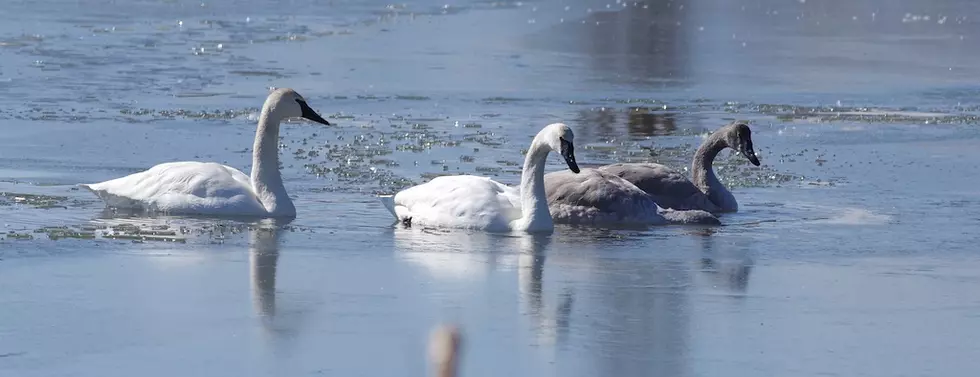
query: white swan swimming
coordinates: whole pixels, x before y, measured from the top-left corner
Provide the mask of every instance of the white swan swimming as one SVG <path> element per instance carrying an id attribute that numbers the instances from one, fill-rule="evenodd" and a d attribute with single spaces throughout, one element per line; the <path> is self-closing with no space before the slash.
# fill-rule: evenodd
<path id="1" fill-rule="evenodd" d="M 712 164 L 717 154 L 725 148 L 732 148 L 745 157 L 755 166 L 759 166 L 760 162 L 754 151 L 751 136 L 751 130 L 745 123 L 734 122 L 720 128 L 709 136 L 695 153 L 692 164 L 692 180 L 688 180 L 683 174 L 661 164 L 649 163 L 621 163 L 608 165 L 596 168 L 601 171 L 612 174 L 624 179 L 650 195 L 660 207 L 678 210 L 701 210 L 714 213 L 723 212 L 737 212 L 738 204 L 733 194 L 722 184 L 713 171 Z"/>
<path id="2" fill-rule="evenodd" d="M 553 172 L 545 175 L 545 185 L 551 214 L 556 223 L 584 225 L 662 225 L 670 223 L 678 224 L 720 225 L 720 221 L 712 214 L 699 210 L 690 210 L 678 211 L 659 207 L 651 196 L 631 183 L 615 175 L 597 169 L 585 168 L 578 174 L 571 174 L 565 171 Z"/>
<path id="3" fill-rule="evenodd" d="M 192 161 L 163 163 L 141 172 L 99 183 L 78 185 L 90 190 L 103 200 L 108 207 L 187 215 L 215 215 L 281 217 L 295 217 L 296 209 L 286 192 L 279 169 L 278 148 L 280 122 L 288 118 L 300 117 L 326 125 L 331 124 L 318 115 L 297 92 L 291 89 L 281 88 L 272 91 L 265 102 L 259 120 L 253 148 L 253 162 L 251 178 L 235 168 L 217 163 Z"/>
<path id="4" fill-rule="evenodd" d="M 547 126 L 534 137 L 525 159 L 519 188 L 508 186 L 484 177 L 469 175 L 445 176 L 438 177 L 426 183 L 408 188 L 394 195 L 385 195 L 379 197 L 387 209 L 401 222 L 428 226 L 475 229 L 496 232 L 524 231 L 532 233 L 553 231 L 554 225 L 549 209 L 544 184 L 544 170 L 547 156 L 551 150 L 559 152 L 572 172 L 579 173 L 574 155 L 573 140 L 574 136 L 570 127 L 561 123 L 555 123 Z"/>

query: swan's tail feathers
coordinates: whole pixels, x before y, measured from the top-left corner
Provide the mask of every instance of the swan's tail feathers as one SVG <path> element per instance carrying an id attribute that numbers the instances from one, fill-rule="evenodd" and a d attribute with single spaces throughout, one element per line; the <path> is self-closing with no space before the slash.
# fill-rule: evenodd
<path id="1" fill-rule="evenodd" d="M 104 194 L 107 194 L 102 190 L 97 189 L 99 188 L 93 187 L 97 184 L 76 184 L 77 187 L 80 187 L 85 189 L 89 191 L 104 201 L 106 201 L 107 200 Z"/>
<path id="2" fill-rule="evenodd" d="M 698 225 L 721 225 L 720 221 L 717 217 L 710 213 L 702 210 L 682 210 L 664 209 L 659 212 L 668 222 L 675 224 Z"/>
<path id="3" fill-rule="evenodd" d="M 84 188 L 88 190 L 101 199 L 105 203 L 106 207 L 124 209 L 139 209 L 143 208 L 142 204 L 139 202 L 130 198 L 112 194 L 105 190 L 101 189 L 95 184 L 77 184 L 76 186 Z"/>
<path id="4" fill-rule="evenodd" d="M 395 208 L 394 195 L 379 195 L 378 197 L 381 202 L 385 207 L 395 218 L 397 221 L 398 217 Z"/>

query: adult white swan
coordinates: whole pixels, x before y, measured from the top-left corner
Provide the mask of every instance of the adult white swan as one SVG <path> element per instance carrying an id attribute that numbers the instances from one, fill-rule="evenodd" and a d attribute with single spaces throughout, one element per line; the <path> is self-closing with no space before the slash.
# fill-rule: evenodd
<path id="1" fill-rule="evenodd" d="M 281 88 L 271 92 L 264 104 L 258 123 L 253 149 L 253 162 L 251 178 L 235 168 L 217 163 L 192 161 L 163 163 L 141 172 L 99 183 L 79 185 L 90 190 L 103 200 L 108 207 L 187 215 L 220 215 L 276 217 L 295 217 L 295 207 L 286 192 L 279 169 L 278 149 L 280 121 L 288 118 L 301 117 L 326 125 L 331 124 L 318 115 L 297 92 L 291 89 Z"/>
<path id="2" fill-rule="evenodd" d="M 495 232 L 523 231 L 531 233 L 553 232 L 554 224 L 549 209 L 544 184 L 544 168 L 549 151 L 559 152 L 572 172 L 578 173 L 579 169 L 574 156 L 573 140 L 574 136 L 570 127 L 561 123 L 554 123 L 547 126 L 534 137 L 525 159 L 519 188 L 508 186 L 484 177 L 469 175 L 445 176 L 438 177 L 426 183 L 408 188 L 394 195 L 380 196 L 382 203 L 400 222 L 427 226 L 474 229 Z"/>
<path id="3" fill-rule="evenodd" d="M 650 225 L 683 224 L 720 225 L 720 221 L 712 214 L 699 210 L 690 210 L 678 211 L 659 207 L 651 196 L 631 183 L 612 174 L 597 169 L 585 168 L 578 174 L 571 174 L 565 171 L 555 172 L 547 174 L 544 181 L 551 213 L 556 223 L 584 225 Z"/>
<path id="4" fill-rule="evenodd" d="M 659 206 L 677 210 L 702 210 L 715 213 L 720 212 L 737 212 L 738 204 L 733 194 L 720 182 L 712 168 L 712 163 L 719 152 L 726 148 L 732 148 L 749 160 L 754 166 L 759 166 L 760 162 L 754 151 L 751 136 L 751 130 L 745 123 L 734 122 L 720 128 L 709 136 L 695 153 L 692 164 L 692 180 L 688 180 L 683 174 L 661 164 L 649 163 L 622 163 L 603 166 L 597 169 L 624 179 L 650 195 Z"/>

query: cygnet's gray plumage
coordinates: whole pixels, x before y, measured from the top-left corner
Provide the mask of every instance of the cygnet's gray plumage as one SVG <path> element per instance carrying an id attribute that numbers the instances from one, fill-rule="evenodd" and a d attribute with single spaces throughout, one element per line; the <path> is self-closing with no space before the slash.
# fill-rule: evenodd
<path id="1" fill-rule="evenodd" d="M 701 210 L 714 213 L 725 212 L 737 212 L 738 203 L 732 194 L 717 177 L 713 171 L 712 164 L 717 154 L 726 148 L 732 148 L 745 157 L 756 166 L 761 165 L 753 149 L 750 129 L 745 123 L 733 122 L 717 130 L 706 139 L 695 153 L 692 164 L 692 179 L 688 180 L 683 174 L 661 164 L 649 163 L 620 163 L 603 166 L 596 169 L 623 178 L 651 196 L 660 207 L 678 210 Z"/>
<path id="2" fill-rule="evenodd" d="M 561 171 L 546 174 L 544 184 L 548 199 L 550 212 L 555 223 L 590 225 L 608 225 L 617 224 L 632 225 L 645 224 L 649 225 L 678 224 L 720 225 L 719 220 L 713 215 L 704 211 L 679 211 L 660 208 L 650 196 L 631 183 L 612 174 L 595 169 L 583 169 L 577 174 Z"/>

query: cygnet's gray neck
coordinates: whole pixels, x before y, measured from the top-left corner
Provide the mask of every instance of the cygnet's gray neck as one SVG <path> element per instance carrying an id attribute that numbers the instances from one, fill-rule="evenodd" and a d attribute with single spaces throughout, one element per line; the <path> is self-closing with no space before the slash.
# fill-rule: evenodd
<path id="1" fill-rule="evenodd" d="M 712 194 L 714 191 L 723 190 L 727 191 L 715 175 L 712 164 L 718 153 L 729 146 L 724 137 L 725 132 L 719 131 L 711 134 L 699 148 L 695 153 L 692 165 L 692 181 L 700 190 L 713 199 Z"/>

